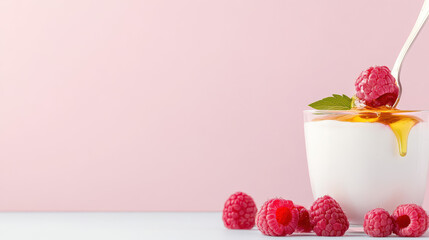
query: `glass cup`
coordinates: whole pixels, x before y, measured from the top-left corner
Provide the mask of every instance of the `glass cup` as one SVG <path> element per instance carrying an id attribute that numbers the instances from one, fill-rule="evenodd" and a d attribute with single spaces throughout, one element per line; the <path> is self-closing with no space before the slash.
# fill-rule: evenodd
<path id="1" fill-rule="evenodd" d="M 304 127 L 308 167 L 313 195 L 315 199 L 324 195 L 329 195 L 338 201 L 352 225 L 361 226 L 366 213 L 375 208 L 383 208 L 392 213 L 398 205 L 409 203 L 422 204 L 424 199 L 429 158 L 429 111 L 395 111 L 382 113 L 376 112 L 367 112 L 331 110 L 305 110 L 304 114 L 305 120 Z"/>

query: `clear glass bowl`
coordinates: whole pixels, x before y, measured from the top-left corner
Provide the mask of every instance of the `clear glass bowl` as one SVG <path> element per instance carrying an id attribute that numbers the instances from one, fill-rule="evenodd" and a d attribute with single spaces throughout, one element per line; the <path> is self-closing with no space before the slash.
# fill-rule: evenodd
<path id="1" fill-rule="evenodd" d="M 385 209 L 391 213 L 398 205 L 408 203 L 422 204 L 424 199 L 429 158 L 429 113 L 425 111 L 375 112 L 340 111 L 308 110 L 304 112 L 305 121 L 304 126 L 308 167 L 313 195 L 315 199 L 324 195 L 329 195 L 338 201 L 345 212 L 351 225 L 362 225 L 365 214 L 372 209 L 380 207 Z M 401 156 L 400 151 L 404 146 L 399 145 L 400 141 L 407 146 L 405 156 Z M 402 136 L 398 136 L 397 130 L 406 130 L 407 125 L 410 129 L 409 133 L 402 131 Z"/>

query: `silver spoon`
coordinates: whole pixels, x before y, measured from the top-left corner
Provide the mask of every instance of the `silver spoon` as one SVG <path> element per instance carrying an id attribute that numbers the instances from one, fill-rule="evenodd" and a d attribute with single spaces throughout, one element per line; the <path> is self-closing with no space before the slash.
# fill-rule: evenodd
<path id="1" fill-rule="evenodd" d="M 400 99 L 402 91 L 402 87 L 400 81 L 400 74 L 402 62 L 404 59 L 409 49 L 418 35 L 421 29 L 425 23 L 428 18 L 429 14 L 429 0 L 425 0 L 423 4 L 422 8 L 415 24 L 410 34 L 400 52 L 392 69 L 391 73 L 396 80 L 396 84 L 398 85 L 399 89 L 398 97 L 396 101 L 393 106 L 395 108 L 397 105 Z"/>

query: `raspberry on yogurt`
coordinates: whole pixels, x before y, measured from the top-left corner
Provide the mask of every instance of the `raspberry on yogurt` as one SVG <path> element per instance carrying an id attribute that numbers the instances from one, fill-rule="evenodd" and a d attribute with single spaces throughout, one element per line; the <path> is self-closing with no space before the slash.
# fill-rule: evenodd
<path id="1" fill-rule="evenodd" d="M 357 79 L 355 83 L 356 97 L 363 103 L 367 106 L 375 108 L 385 106 L 392 107 L 398 97 L 399 92 L 399 88 L 396 83 L 395 79 L 392 75 L 389 68 L 385 66 L 373 66 L 363 71 Z"/>

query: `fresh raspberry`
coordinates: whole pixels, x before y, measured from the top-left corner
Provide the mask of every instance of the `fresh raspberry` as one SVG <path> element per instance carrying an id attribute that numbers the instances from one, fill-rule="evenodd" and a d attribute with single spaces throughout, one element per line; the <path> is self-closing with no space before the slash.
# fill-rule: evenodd
<path id="1" fill-rule="evenodd" d="M 356 97 L 366 105 L 372 107 L 376 107 L 385 106 L 392 107 L 397 99 L 399 91 L 399 87 L 396 83 L 395 79 L 390 72 L 389 68 L 385 66 L 375 66 L 369 68 L 361 73 L 357 79 L 355 83 Z"/>
<path id="2" fill-rule="evenodd" d="M 387 211 L 381 208 L 377 208 L 368 212 L 365 216 L 363 227 L 366 234 L 372 237 L 386 237 L 390 235 L 391 235 L 394 225 L 393 219 Z"/>
<path id="3" fill-rule="evenodd" d="M 424 234 L 428 227 L 428 216 L 423 208 L 415 204 L 405 204 L 397 207 L 393 213 L 392 217 L 394 221 L 394 227 L 393 231 L 396 235 L 404 237 L 418 237 Z"/>
<path id="4" fill-rule="evenodd" d="M 327 195 L 326 195 L 317 199 L 310 208 L 310 218 L 313 225 L 313 231 L 319 236 L 343 236 L 349 227 L 349 223 L 347 218 L 345 214 L 338 203 L 334 199 Z"/>
<path id="5" fill-rule="evenodd" d="M 293 202 L 289 200 L 279 199 L 281 198 L 277 198 L 266 201 L 261 208 L 256 217 L 256 224 L 259 229 L 263 234 L 271 236 L 283 236 L 291 234 L 294 232 L 298 224 L 298 210 L 294 206 Z"/>
<path id="6" fill-rule="evenodd" d="M 250 229 L 254 227 L 255 223 L 255 217 L 257 212 L 257 208 L 253 199 L 248 195 L 242 192 L 238 192 L 231 195 L 227 200 L 224 205 L 223 214 L 222 218 L 225 226 L 230 229 Z"/>
<path id="7" fill-rule="evenodd" d="M 295 205 L 295 207 L 298 211 L 299 215 L 299 219 L 297 229 L 296 227 L 296 232 L 311 232 L 313 229 L 313 227 L 310 220 L 310 216 L 308 210 L 304 207 L 299 205 Z"/>

